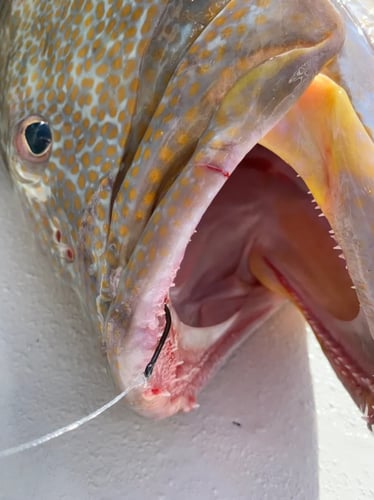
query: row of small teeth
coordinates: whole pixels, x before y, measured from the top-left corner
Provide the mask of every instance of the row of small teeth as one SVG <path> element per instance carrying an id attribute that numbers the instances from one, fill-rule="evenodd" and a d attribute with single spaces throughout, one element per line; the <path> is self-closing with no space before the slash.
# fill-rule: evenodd
<path id="1" fill-rule="evenodd" d="M 329 334 L 320 329 L 319 324 L 312 319 L 309 319 L 309 323 L 311 327 L 315 332 L 317 336 L 323 339 L 323 343 L 328 349 L 333 356 L 334 361 L 339 365 L 341 374 L 345 376 L 351 376 L 359 388 L 364 384 L 372 392 L 374 392 L 374 386 L 373 377 L 367 376 L 359 371 L 361 370 L 355 365 L 354 361 L 350 360 L 345 353 L 341 345 L 337 344 Z"/>
<path id="2" fill-rule="evenodd" d="M 333 229 L 330 229 L 329 232 L 330 237 L 331 237 L 336 245 L 332 248 L 335 250 L 340 252 L 338 256 L 342 260 L 346 261 L 344 254 L 343 254 L 341 246 L 337 243 Z M 318 217 L 325 217 L 325 216 L 320 207 L 317 203 L 318 202 L 314 199 L 311 190 L 306 193 L 312 197 L 311 202 L 312 204 L 317 205 L 313 208 L 315 208 L 315 210 L 319 211 Z M 350 287 L 355 290 L 357 288 L 353 285 Z M 345 269 L 348 270 L 347 266 L 346 264 Z"/>

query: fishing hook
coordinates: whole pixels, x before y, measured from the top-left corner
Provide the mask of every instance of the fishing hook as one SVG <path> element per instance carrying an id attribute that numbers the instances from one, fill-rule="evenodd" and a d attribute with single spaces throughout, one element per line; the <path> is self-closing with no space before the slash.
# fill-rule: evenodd
<path id="1" fill-rule="evenodd" d="M 171 315 L 168 306 L 164 303 L 165 318 L 166 320 L 165 327 L 158 344 L 151 359 L 147 365 L 144 371 L 144 375 L 147 380 L 152 374 L 155 365 L 167 338 L 171 327 Z"/>

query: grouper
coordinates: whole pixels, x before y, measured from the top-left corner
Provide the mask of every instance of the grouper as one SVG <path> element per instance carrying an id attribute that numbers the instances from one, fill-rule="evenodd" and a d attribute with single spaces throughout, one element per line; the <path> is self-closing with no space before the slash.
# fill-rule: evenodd
<path id="1" fill-rule="evenodd" d="M 353 2 L 318 0 L 0 0 L 0 159 L 9 172 L 34 234 L 57 273 L 71 284 L 85 308 L 120 390 L 128 386 L 137 374 L 144 373 L 148 382 L 127 395 L 128 403 L 142 415 L 159 418 L 196 407 L 196 395 L 236 347 L 288 301 L 294 302 L 310 325 L 335 372 L 365 416 L 368 426 L 374 425 L 374 173 L 374 14 L 371 0 Z"/>

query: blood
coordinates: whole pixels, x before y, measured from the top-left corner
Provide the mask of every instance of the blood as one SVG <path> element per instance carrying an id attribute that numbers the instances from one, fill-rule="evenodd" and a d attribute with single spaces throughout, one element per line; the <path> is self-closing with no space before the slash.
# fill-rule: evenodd
<path id="1" fill-rule="evenodd" d="M 211 170 L 217 172 L 221 174 L 226 178 L 228 178 L 230 175 L 230 173 L 222 168 L 217 166 L 207 164 L 206 167 Z"/>

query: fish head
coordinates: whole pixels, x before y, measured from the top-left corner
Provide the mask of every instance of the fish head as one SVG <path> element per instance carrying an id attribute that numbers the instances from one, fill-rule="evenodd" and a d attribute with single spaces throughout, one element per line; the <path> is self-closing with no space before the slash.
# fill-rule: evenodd
<path id="1" fill-rule="evenodd" d="M 144 11 L 132 7 L 130 2 L 123 2 L 118 17 L 115 9 L 104 2 L 57 2 L 45 5 L 27 1 L 1 2 L 3 38 L 7 40 L 1 51 L 1 153 L 23 202 L 29 222 L 47 254 L 52 257 L 55 269 L 72 283 L 87 305 L 93 301 L 85 296 L 95 289 L 94 263 L 89 255 L 84 253 L 83 246 L 90 247 L 90 243 L 82 241 L 92 233 L 94 253 L 102 250 L 107 232 L 111 182 L 120 168 L 135 102 L 136 74 L 134 57 L 129 56 L 134 47 L 132 22 Z M 98 206 L 94 216 L 95 223 L 90 224 L 93 204 Z M 151 8 L 147 16 L 152 16 L 155 10 Z"/>
<path id="2" fill-rule="evenodd" d="M 343 90 L 332 79 L 318 74 L 341 53 L 344 29 L 340 14 L 325 0 L 254 1 L 222 0 L 139 2 L 56 1 L 44 4 L 27 1 L 0 2 L 0 32 L 5 41 L 0 53 L 1 96 L 0 149 L 35 232 L 60 273 L 69 280 L 88 309 L 96 332 L 100 335 L 114 377 L 120 389 L 128 386 L 152 358 L 165 326 L 165 303 L 171 314 L 171 329 L 146 386 L 132 391 L 127 399 L 134 409 L 147 416 L 163 417 L 196 407 L 196 394 L 235 347 L 288 299 L 296 303 L 312 326 L 332 365 L 368 418 L 372 419 L 372 384 L 374 363 L 368 308 L 360 307 L 368 285 L 358 281 L 354 270 L 364 262 L 360 253 L 347 249 L 348 273 L 330 244 L 329 231 L 335 230 L 336 238 L 348 241 L 354 232 L 357 241 L 370 241 L 369 232 L 362 233 L 355 221 L 348 232 L 338 214 L 349 212 L 353 201 L 340 172 L 353 172 L 354 152 L 360 150 L 365 159 L 373 143 L 347 97 L 342 108 L 344 130 L 365 132 L 363 143 L 347 146 L 351 154 L 345 167 L 326 174 L 326 161 L 316 154 L 324 139 L 333 154 L 341 124 L 327 96 L 342 95 Z M 313 196 L 325 217 L 314 217 Z M 329 191 L 332 178 L 336 183 L 336 191 Z M 313 102 L 323 106 L 319 115 Z"/>

